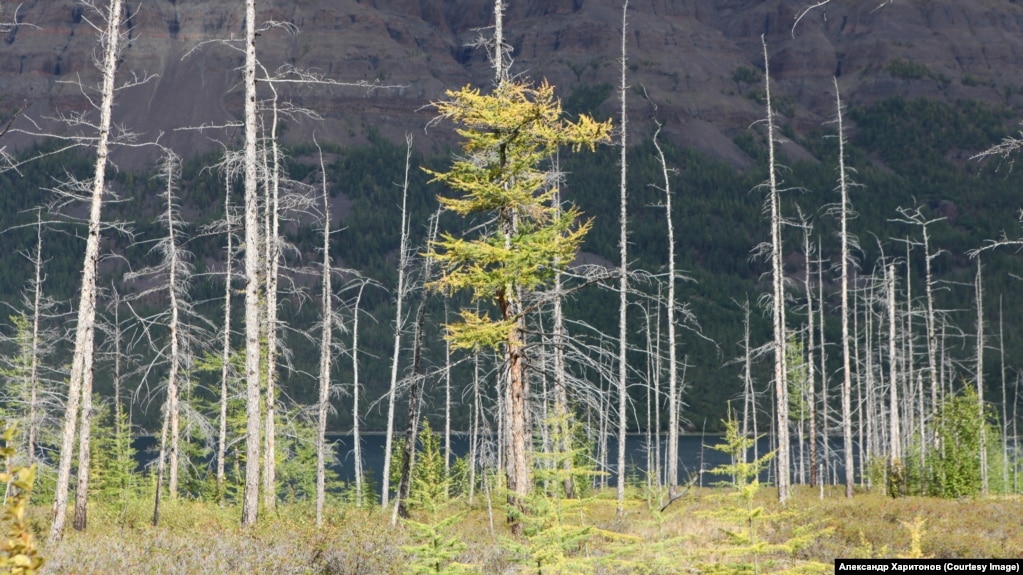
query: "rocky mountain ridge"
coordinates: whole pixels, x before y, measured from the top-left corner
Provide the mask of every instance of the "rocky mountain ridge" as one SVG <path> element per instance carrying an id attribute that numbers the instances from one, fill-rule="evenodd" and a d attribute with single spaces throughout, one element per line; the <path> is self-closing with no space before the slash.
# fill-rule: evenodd
<path id="1" fill-rule="evenodd" d="M 817 128 L 834 114 L 833 75 L 838 77 L 845 103 L 861 104 L 892 96 L 972 99 L 1023 110 L 1023 6 L 1010 0 L 896 0 L 879 8 L 875 0 L 836 0 L 811 12 L 793 29 L 797 14 L 809 4 L 806 0 L 634 0 L 628 7 L 628 50 L 630 114 L 639 120 L 658 118 L 673 138 L 742 167 L 749 161 L 732 138 L 764 115 L 760 101 L 761 34 L 767 42 L 778 109 L 797 133 Z M 343 142 L 359 141 L 369 128 L 395 139 L 406 131 L 421 132 L 433 115 L 429 103 L 443 97 L 445 89 L 488 84 L 491 72 L 479 39 L 489 35 L 493 19 L 493 4 L 476 0 L 301 0 L 259 3 L 259 20 L 280 24 L 264 31 L 258 42 L 261 61 L 271 74 L 281 66 L 309 70 L 341 83 L 364 83 L 367 87 L 336 85 L 281 85 L 281 99 L 318 112 L 323 121 L 299 117 L 285 136 L 293 141 L 305 140 L 314 129 L 321 139 Z M 131 3 L 121 77 L 154 75 L 149 81 L 121 92 L 115 120 L 145 141 L 156 139 L 183 152 L 209 149 L 236 136 L 222 130 L 181 130 L 228 123 L 240 115 L 239 42 L 243 27 L 243 3 L 236 0 L 155 0 Z M 0 22 L 11 22 L 17 7 L 17 25 L 9 26 L 0 49 L 0 107 L 10 111 L 28 103 L 25 116 L 54 131 L 66 130 L 47 118 L 89 110 L 88 99 L 76 82 L 95 85 L 96 14 L 78 1 L 37 0 L 0 3 Z M 513 71 L 533 79 L 548 78 L 567 98 L 577 87 L 618 84 L 622 0 L 512 0 L 506 9 L 505 32 L 514 60 Z M 445 143 L 451 135 L 435 128 L 425 140 Z M 606 114 L 614 113 L 616 96 L 612 94 L 600 105 Z M 22 146 L 27 138 L 9 133 L 7 146 Z"/>

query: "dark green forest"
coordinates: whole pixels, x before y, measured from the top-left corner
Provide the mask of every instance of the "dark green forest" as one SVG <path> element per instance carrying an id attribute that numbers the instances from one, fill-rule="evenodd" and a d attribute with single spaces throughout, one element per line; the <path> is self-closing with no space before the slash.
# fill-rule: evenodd
<path id="1" fill-rule="evenodd" d="M 939 285 L 937 306 L 949 318 L 948 343 L 960 379 L 971 379 L 975 320 L 973 279 L 976 265 L 965 253 L 1001 236 L 1023 236 L 1018 219 L 1023 178 L 1010 162 L 969 159 L 1013 132 L 1018 119 L 1012 111 L 967 101 L 953 105 L 927 100 L 890 99 L 848 110 L 847 164 L 855 170 L 851 202 L 857 216 L 849 228 L 859 238 L 857 286 L 865 287 L 882 253 L 906 259 L 906 240 L 919 241 L 919 228 L 897 222 L 897 208 L 920 208 L 927 218 L 946 218 L 931 227 L 932 248 L 944 251 L 933 263 Z M 678 267 L 688 279 L 680 283 L 679 302 L 691 311 L 679 352 L 687 360 L 684 418 L 692 430 L 718 430 L 729 400 L 741 392 L 740 368 L 731 361 L 741 354 L 744 300 L 752 302 L 752 342 L 758 346 L 770 340 L 769 315 L 755 303 L 768 290 L 766 262 L 751 258 L 753 247 L 769 238 L 759 185 L 766 177 L 766 136 L 757 127 L 735 136 L 735 143 L 756 161 L 756 167 L 742 172 L 698 152 L 661 141 L 672 176 Z M 370 404 L 383 396 L 387 386 L 394 325 L 394 295 L 405 147 L 370 133 L 368 146 L 355 148 L 325 147 L 330 195 L 342 214 L 330 243 L 335 263 L 372 279 L 361 300 L 360 357 L 365 396 Z M 58 302 L 51 328 L 66 329 L 81 267 L 81 227 L 44 209 L 55 199 L 51 190 L 70 176 L 86 177 L 92 158 L 62 152 L 0 175 L 0 269 L 3 334 L 13 336 L 12 316 L 26 310 L 21 296 L 34 272 L 27 256 L 34 250 L 36 210 L 43 205 L 44 294 Z M 837 141 L 831 124 L 803 135 L 783 123 L 782 131 L 814 155 L 815 163 L 784 160 L 784 215 L 793 222 L 784 235 L 786 271 L 791 276 L 789 328 L 798 329 L 804 324 L 802 232 L 794 225 L 798 206 L 813 225 L 811 236 L 819 245 L 827 303 L 826 344 L 838 344 L 837 298 L 838 224 L 826 209 L 837 202 Z M 210 334 L 220 322 L 223 283 L 216 273 L 226 245 L 222 234 L 204 232 L 206 226 L 223 217 L 223 178 L 209 167 L 219 158 L 208 156 L 186 159 L 178 188 L 195 275 L 189 292 Z M 649 281 L 634 281 L 634 288 L 654 297 L 663 286 L 667 255 L 662 173 L 647 126 L 632 133 L 629 154 L 630 264 L 651 274 Z M 291 330 L 292 369 L 283 375 L 284 394 L 297 406 L 315 402 L 316 346 L 297 332 L 313 330 L 318 319 L 316 271 L 320 238 L 317 216 L 305 215 L 284 227 L 297 250 L 287 257 L 291 273 L 305 296 L 282 298 L 282 316 Z M 161 182 L 150 174 L 111 170 L 112 186 L 121 199 L 104 212 L 108 221 L 126 222 L 131 234 L 112 228 L 105 233 L 101 284 L 129 293 L 139 287 L 121 282 L 122 274 L 152 261 L 151 242 L 163 232 L 156 219 Z M 561 155 L 565 197 L 594 222 L 583 251 L 612 266 L 617 264 L 618 152 L 608 145 L 593 154 Z M 1001 397 L 997 329 L 1000 312 L 1004 322 L 1007 377 L 1012 382 L 1023 363 L 1023 340 L 1015 327 L 1023 323 L 1023 300 L 1016 298 L 1023 261 L 1010 247 L 983 253 L 990 398 Z M 413 240 L 422 252 L 428 217 L 436 210 L 439 188 L 420 167 L 445 168 L 451 157 L 413 153 L 408 202 Z M 574 291 L 567 313 L 614 339 L 618 295 L 596 284 Z M 429 293 L 426 361 L 434 367 L 445 363 L 440 328 L 445 312 L 443 297 Z M 307 146 L 288 149 L 287 171 L 294 180 L 318 187 L 320 179 L 317 149 Z M 607 86 L 583 86 L 564 101 L 570 113 L 593 112 L 611 94 Z M 147 430 L 157 431 L 160 400 L 142 393 L 132 417 Z M 912 298 L 922 297 L 923 251 L 918 246 L 909 252 Z M 638 305 L 629 316 L 637 350 L 645 345 L 647 323 Z M 347 399 L 339 396 L 333 431 L 348 430 L 351 420 Z M 96 384 L 100 394 L 111 394 L 109 368 L 101 359 Z M 366 429 L 382 429 L 382 408 L 376 404 L 364 416 Z M 336 379 L 343 387 L 351 383 L 350 359 L 340 358 Z M 427 415 L 439 417 L 441 389 L 433 382 Z M 769 379 L 767 362 L 758 368 L 757 387 L 765 392 Z M 468 408 L 456 408 L 455 429 L 463 429 Z M 457 390 L 467 383 L 465 365 L 455 371 Z M 636 351 L 631 368 L 642 371 L 648 359 Z M 140 301 L 139 314 L 163 304 L 153 299 Z M 456 230 L 457 221 L 444 217 L 440 229 Z M 637 407 L 636 430 L 648 425 Z M 137 350 L 140 365 L 148 361 L 144 345 Z M 151 388 L 138 376 L 128 387 Z M 47 361 L 62 363 L 65 353 L 53 353 Z M 599 343 L 594 331 L 575 334 Z"/>

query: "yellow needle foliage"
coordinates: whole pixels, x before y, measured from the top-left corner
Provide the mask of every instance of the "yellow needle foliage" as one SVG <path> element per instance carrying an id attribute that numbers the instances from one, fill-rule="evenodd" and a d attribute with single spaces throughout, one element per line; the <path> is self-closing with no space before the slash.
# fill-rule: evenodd
<path id="1" fill-rule="evenodd" d="M 7 426 L 4 431 L 2 439 L 4 445 L 0 449 L 0 456 L 8 462 L 7 470 L 0 473 L 0 481 L 6 486 L 2 516 L 6 534 L 0 541 L 0 575 L 34 575 L 42 567 L 44 560 L 38 553 L 26 516 L 30 496 L 36 473 L 36 466 L 10 468 L 9 461 L 15 455 L 14 440 L 17 429 L 13 426 Z"/>
<path id="2" fill-rule="evenodd" d="M 432 287 L 448 291 L 471 289 L 475 300 L 495 302 L 502 308 L 502 319 L 495 321 L 474 311 L 461 311 L 462 322 L 446 326 L 453 345 L 460 348 L 497 347 L 506 342 L 515 318 L 508 305 L 524 292 L 537 288 L 572 261 L 591 224 L 579 221 L 581 213 L 574 208 L 563 210 L 552 201 L 557 195 L 557 182 L 550 172 L 549 162 L 561 146 L 592 149 L 598 144 L 610 141 L 611 125 L 582 115 L 576 123 L 563 119 L 560 101 L 554 97 L 553 87 L 545 82 L 536 87 L 506 80 L 487 95 L 472 87 L 447 92 L 448 100 L 435 104 L 442 118 L 455 122 L 457 133 L 464 137 L 463 156 L 455 159 L 449 172 L 426 172 L 458 194 L 453 197 L 439 196 L 442 206 L 462 216 L 481 214 L 495 219 L 474 239 L 445 234 L 430 247 L 430 254 L 442 266 L 443 274 Z"/>

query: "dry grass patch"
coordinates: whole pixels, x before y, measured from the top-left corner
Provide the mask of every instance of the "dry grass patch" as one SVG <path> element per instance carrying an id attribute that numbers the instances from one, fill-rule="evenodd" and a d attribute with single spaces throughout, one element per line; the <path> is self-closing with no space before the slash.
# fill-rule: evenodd
<path id="1" fill-rule="evenodd" d="M 105 574 L 117 573 L 148 574 L 204 573 L 213 574 L 383 575 L 407 573 L 412 558 L 403 548 L 417 543 L 410 529 L 389 527 L 390 514 L 375 507 L 360 509 L 344 506 L 330 507 L 324 527 L 316 529 L 310 505 L 282 505 L 276 514 L 262 516 L 257 528 L 239 528 L 239 509 L 198 502 L 178 501 L 167 504 L 159 527 L 150 526 L 150 502 L 136 502 L 123 507 L 94 507 L 87 532 L 69 531 L 63 543 L 41 549 L 47 561 L 44 573 Z M 777 504 L 773 488 L 763 488 L 754 501 L 772 518 L 762 522 L 759 533 L 770 545 L 789 541 L 797 530 L 811 524 L 814 531 L 834 530 L 790 553 L 775 549 L 760 557 L 762 573 L 788 569 L 819 571 L 822 563 L 830 565 L 836 557 L 903 556 L 911 553 L 911 524 L 920 517 L 920 553 L 936 557 L 1018 557 L 1023 555 L 1023 498 L 956 500 L 917 497 L 893 499 L 874 493 L 861 493 L 847 501 L 836 488 L 821 501 L 816 490 L 798 487 L 785 510 Z M 638 498 L 628 501 L 624 519 L 616 518 L 613 492 L 600 493 L 573 511 L 572 523 L 593 528 L 594 534 L 571 553 L 594 560 L 593 575 L 717 573 L 739 571 L 752 560 L 727 535 L 739 527 L 733 520 L 712 514 L 726 501 L 724 489 L 702 487 L 662 512 Z M 532 573 L 528 566 L 517 563 L 509 544 L 511 537 L 501 505 L 493 508 L 493 532 L 484 500 L 470 507 L 457 500 L 432 512 L 415 512 L 413 519 L 426 524 L 460 513 L 449 531 L 466 545 L 457 560 L 489 575 Z M 33 527 L 39 534 L 47 531 L 49 510 L 33 509 Z"/>

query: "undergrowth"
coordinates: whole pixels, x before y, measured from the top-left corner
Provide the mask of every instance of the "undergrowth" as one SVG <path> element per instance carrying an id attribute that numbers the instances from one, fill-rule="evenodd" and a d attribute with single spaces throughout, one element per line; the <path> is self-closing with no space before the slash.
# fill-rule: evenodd
<path id="1" fill-rule="evenodd" d="M 61 543 L 40 549 L 47 561 L 42 573 L 133 573 L 142 574 L 205 573 L 212 574 L 383 575 L 408 573 L 416 548 L 424 538 L 408 525 L 390 526 L 390 514 L 376 507 L 360 509 L 344 505 L 329 508 L 322 528 L 314 527 L 314 507 L 301 503 L 280 505 L 275 513 L 262 515 L 256 528 L 241 529 L 239 508 L 186 500 L 167 502 L 159 527 L 150 525 L 151 501 L 132 500 L 126 503 L 97 505 L 90 509 L 91 524 L 86 532 L 69 531 Z M 792 569 L 833 561 L 837 557 L 1005 557 L 1023 552 L 1023 529 L 1019 522 L 1023 498 L 996 498 L 953 500 L 925 497 L 892 499 L 880 493 L 858 493 L 854 499 L 844 499 L 841 487 L 828 488 L 821 500 L 816 489 L 796 486 L 787 508 L 779 508 L 773 488 L 765 487 L 756 492 L 753 504 L 764 509 L 758 536 L 778 550 L 808 525 L 831 532 L 794 552 L 766 550 L 762 566 L 776 562 Z M 585 561 L 595 575 L 693 573 L 693 566 L 735 561 L 734 544 L 726 534 L 736 528 L 734 519 L 713 513 L 731 488 L 696 488 L 663 511 L 649 508 L 639 496 L 628 502 L 625 518 L 615 517 L 614 490 L 599 492 L 571 507 L 571 522 L 592 535 L 565 550 L 568 555 Z M 521 551 L 508 544 L 513 537 L 499 512 L 491 528 L 486 505 L 479 497 L 473 507 L 456 498 L 430 511 L 414 512 L 413 519 L 421 524 L 458 516 L 442 526 L 443 536 L 458 541 L 449 560 L 479 573 L 537 573 L 521 561 Z M 39 506 L 30 510 L 29 525 L 37 534 L 46 533 L 50 509 Z"/>

